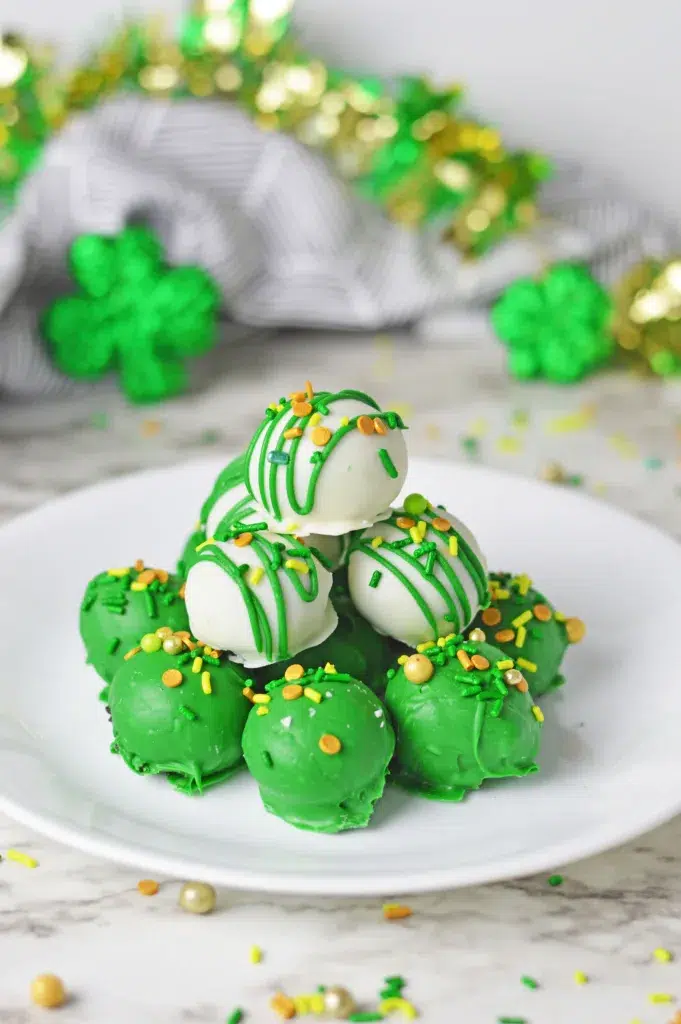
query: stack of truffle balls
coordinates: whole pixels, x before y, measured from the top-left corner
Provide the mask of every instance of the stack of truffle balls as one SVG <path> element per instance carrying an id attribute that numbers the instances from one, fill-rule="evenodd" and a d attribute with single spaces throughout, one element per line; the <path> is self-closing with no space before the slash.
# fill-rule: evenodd
<path id="1" fill-rule="evenodd" d="M 89 662 L 106 683 L 101 695 L 113 723 L 113 750 L 137 774 L 161 775 L 183 793 L 199 793 L 229 778 L 245 764 L 258 785 L 265 808 L 298 828 L 331 833 L 367 825 L 387 778 L 419 795 L 457 802 L 488 779 L 520 777 L 536 771 L 543 718 L 537 699 L 563 682 L 559 669 L 567 646 L 583 637 L 583 623 L 558 612 L 526 575 L 490 574 L 473 533 L 444 507 L 417 493 L 394 506 L 407 476 L 405 425 L 397 412 L 384 411 L 370 396 L 354 390 L 315 393 L 309 385 L 269 405 L 245 453 L 220 472 L 174 574 L 138 563 L 106 570 L 88 583 L 79 620 Z"/>

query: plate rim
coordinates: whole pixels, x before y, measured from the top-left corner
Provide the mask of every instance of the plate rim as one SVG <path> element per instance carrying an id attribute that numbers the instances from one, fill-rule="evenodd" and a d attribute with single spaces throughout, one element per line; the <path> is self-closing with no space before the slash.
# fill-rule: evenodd
<path id="1" fill-rule="evenodd" d="M 614 849 L 671 820 L 681 812 L 681 791 L 676 802 L 641 817 L 628 828 L 604 826 L 590 833 L 589 842 L 577 837 L 543 847 L 535 854 L 525 854 L 477 865 L 404 873 L 379 877 L 370 873 L 358 878 L 348 872 L 325 878 L 292 875 L 286 878 L 275 873 L 206 866 L 186 857 L 163 854 L 110 837 L 99 830 L 86 832 L 41 812 L 30 810 L 0 791 L 0 810 L 15 821 L 48 838 L 87 854 L 132 868 L 178 878 L 198 877 L 210 883 L 242 891 L 289 895 L 350 897 L 433 892 L 513 879 L 540 873 Z M 0 527 L 0 548 L 9 536 L 52 510 L 78 503 L 85 495 L 112 490 L 140 479 L 170 476 L 181 469 L 205 468 L 209 471 L 234 456 L 227 451 L 221 454 L 189 459 L 182 463 L 144 469 L 108 478 L 55 497 L 11 519 Z M 510 478 L 541 492 L 555 485 L 512 471 L 441 458 L 414 456 L 410 464 L 426 472 L 452 468 L 497 481 Z M 641 530 L 649 531 L 681 551 L 681 544 L 672 534 L 624 509 L 587 492 L 570 490 L 564 493 L 567 499 L 577 504 L 605 506 L 613 516 L 623 518 Z"/>

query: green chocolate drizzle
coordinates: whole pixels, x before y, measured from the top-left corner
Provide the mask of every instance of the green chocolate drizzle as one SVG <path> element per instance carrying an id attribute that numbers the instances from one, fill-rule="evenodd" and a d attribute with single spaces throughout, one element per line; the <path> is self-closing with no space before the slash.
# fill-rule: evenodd
<path id="1" fill-rule="evenodd" d="M 303 418 L 292 413 L 292 403 L 289 399 L 282 402 L 282 409 L 278 411 L 268 409 L 265 418 L 256 431 L 246 452 L 246 458 L 249 468 L 245 481 L 252 498 L 259 501 L 266 510 L 276 519 L 281 519 L 281 507 L 278 491 L 282 468 L 285 473 L 285 485 L 288 502 L 295 515 L 306 516 L 313 510 L 319 477 L 327 460 L 344 437 L 356 429 L 361 413 L 350 419 L 347 425 L 336 428 L 327 444 L 314 455 L 313 468 L 304 498 L 299 500 L 295 487 L 296 457 L 302 436 L 290 439 L 285 438 L 284 433 L 295 426 L 303 431 L 308 427 L 310 418 L 314 413 L 327 414 L 331 405 L 337 401 L 352 400 L 362 402 L 374 410 L 390 429 L 406 429 L 402 419 L 394 412 L 382 412 L 374 399 L 360 391 L 349 389 L 334 393 L 320 392 L 314 395 L 310 402 L 312 412 Z M 250 463 L 257 445 L 261 442 L 257 471 L 257 496 L 251 480 Z M 287 443 L 289 459 L 286 464 L 271 462 L 268 458 L 270 452 L 283 452 Z M 270 441 L 276 429 L 282 427 L 276 446 L 270 449 Z"/>

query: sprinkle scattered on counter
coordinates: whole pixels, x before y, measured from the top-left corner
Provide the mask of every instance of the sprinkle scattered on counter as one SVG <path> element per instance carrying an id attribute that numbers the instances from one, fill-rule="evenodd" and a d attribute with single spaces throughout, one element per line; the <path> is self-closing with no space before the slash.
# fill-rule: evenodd
<path id="1" fill-rule="evenodd" d="M 539 988 L 539 982 L 535 979 L 530 976 L 521 976 L 521 982 L 523 986 L 531 990 L 535 990 Z"/>
<path id="2" fill-rule="evenodd" d="M 675 996 L 669 993 L 655 992 L 657 993 L 651 993 L 648 998 L 650 1003 L 655 1004 L 666 1004 L 675 1002 Z"/>
<path id="3" fill-rule="evenodd" d="M 148 879 L 142 879 L 137 884 L 137 888 L 140 893 L 145 896 L 152 896 L 157 894 L 159 890 L 159 883 L 154 880 Z"/>
<path id="4" fill-rule="evenodd" d="M 497 439 L 496 443 L 496 447 L 499 452 L 503 454 L 517 454 L 522 451 L 522 441 L 518 438 L 511 435 L 506 435 Z"/>
<path id="5" fill-rule="evenodd" d="M 31 1000 L 37 1005 L 47 1009 L 57 1008 L 63 1005 L 67 999 L 67 995 L 64 984 L 58 976 L 51 974 L 38 975 L 31 983 L 30 990 Z"/>
<path id="6" fill-rule="evenodd" d="M 162 427 L 161 421 L 154 419 L 144 419 L 140 426 L 140 432 L 143 438 L 150 438 L 159 434 Z"/>
<path id="7" fill-rule="evenodd" d="M 569 433 L 584 430 L 590 426 L 595 418 L 595 407 L 590 405 L 584 405 L 577 411 L 557 417 L 549 421 L 547 425 L 547 433 Z"/>
<path id="8" fill-rule="evenodd" d="M 199 443 L 208 446 L 216 444 L 220 441 L 220 432 L 214 429 L 204 429 L 199 438 Z"/>
<path id="9" fill-rule="evenodd" d="M 470 458 L 474 458 L 478 456 L 479 452 L 479 442 L 476 437 L 467 435 L 469 436 L 463 436 L 460 441 L 462 449 L 465 455 Z"/>
<path id="10" fill-rule="evenodd" d="M 673 955 L 669 949 L 658 947 L 653 951 L 653 955 L 654 959 L 661 963 L 667 963 L 673 961 Z"/>
<path id="11" fill-rule="evenodd" d="M 562 885 L 564 880 L 563 876 L 559 874 L 554 874 L 549 877 L 547 881 L 549 886 L 556 887 Z"/>
<path id="12" fill-rule="evenodd" d="M 412 916 L 413 912 L 409 906 L 396 903 L 388 903 L 383 905 L 383 915 L 385 920 L 400 920 Z"/>
<path id="13" fill-rule="evenodd" d="M 238 1006 L 228 1017 L 226 1020 L 226 1024 L 241 1024 L 245 1017 L 245 1013 L 243 1009 Z"/>
<path id="14" fill-rule="evenodd" d="M 651 470 L 656 470 L 660 469 L 664 467 L 664 462 L 661 458 L 657 457 L 649 457 L 644 460 L 644 465 L 646 469 Z"/>
<path id="15" fill-rule="evenodd" d="M 574 972 L 573 977 L 574 982 L 578 985 L 584 985 L 588 983 L 589 979 L 587 975 L 582 971 L 579 970 Z"/>
<path id="16" fill-rule="evenodd" d="M 610 436 L 608 439 L 609 444 L 624 458 L 631 459 L 637 457 L 638 453 L 637 446 L 623 434 L 619 433 Z"/>
<path id="17" fill-rule="evenodd" d="M 249 959 L 251 964 L 257 964 L 261 963 L 263 957 L 262 950 L 258 945 L 254 945 L 250 947 L 249 954 Z"/>
<path id="18" fill-rule="evenodd" d="M 497 1024 L 527 1024 L 526 1018 L 514 1017 L 508 1017 L 504 1016 L 497 1019 Z"/>
<path id="19" fill-rule="evenodd" d="M 13 861 L 31 869 L 37 868 L 39 866 L 39 862 L 34 858 L 16 849 L 8 849 L 6 855 L 7 860 Z"/>

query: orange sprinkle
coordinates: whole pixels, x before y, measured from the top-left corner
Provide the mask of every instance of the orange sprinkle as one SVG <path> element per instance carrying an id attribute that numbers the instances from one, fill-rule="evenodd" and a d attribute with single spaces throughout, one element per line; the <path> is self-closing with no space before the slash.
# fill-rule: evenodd
<path id="1" fill-rule="evenodd" d="M 183 599 L 185 598 L 186 585 L 183 582 L 178 591 L 178 596 Z"/>
<path id="2" fill-rule="evenodd" d="M 586 629 L 584 622 L 581 619 L 574 617 L 566 619 L 565 623 L 568 639 L 570 643 L 577 643 L 581 641 L 585 635 Z"/>
<path id="3" fill-rule="evenodd" d="M 242 689 L 242 693 L 249 701 L 253 702 L 254 690 L 250 687 L 245 687 Z"/>
<path id="4" fill-rule="evenodd" d="M 178 630 L 180 631 L 175 631 L 174 635 L 179 637 L 185 642 L 191 639 L 191 634 L 186 630 Z M 171 633 L 166 634 L 171 636 Z"/>
<path id="5" fill-rule="evenodd" d="M 168 571 L 161 569 L 156 569 L 155 572 L 157 578 L 162 585 L 168 582 L 169 576 Z"/>
<path id="6" fill-rule="evenodd" d="M 270 999 L 270 1008 L 283 1019 L 289 1020 L 294 1018 L 297 1012 L 294 1001 L 283 993 L 279 992 Z"/>
<path id="7" fill-rule="evenodd" d="M 323 447 L 328 443 L 332 436 L 332 432 L 327 426 L 315 426 L 310 435 L 312 441 L 316 446 Z"/>
<path id="8" fill-rule="evenodd" d="M 305 401 L 306 397 L 306 393 L 303 391 L 297 391 L 289 394 L 289 398 L 293 401 L 297 402 L 301 402 Z"/>
<path id="9" fill-rule="evenodd" d="M 482 618 L 483 623 L 488 626 L 493 626 L 497 625 L 501 622 L 502 618 L 501 612 L 498 609 L 490 607 L 483 611 Z"/>
<path id="10" fill-rule="evenodd" d="M 457 653 L 457 658 L 462 666 L 466 671 L 470 671 L 473 667 L 473 663 L 466 652 L 460 649 Z"/>
<path id="11" fill-rule="evenodd" d="M 303 693 L 303 688 L 300 684 L 292 683 L 282 688 L 282 696 L 284 700 L 294 700 L 300 698 Z"/>
<path id="12" fill-rule="evenodd" d="M 174 688 L 178 686 L 182 683 L 183 679 L 182 673 L 177 669 L 168 669 L 163 674 L 161 678 L 164 685 L 169 688 Z"/>
<path id="13" fill-rule="evenodd" d="M 314 394 L 313 388 L 311 383 L 308 379 L 305 383 L 305 390 L 308 401 L 312 401 Z"/>
<path id="14" fill-rule="evenodd" d="M 287 667 L 284 674 L 284 678 L 288 681 L 294 681 L 303 677 L 305 671 L 302 665 L 296 663 Z"/>
<path id="15" fill-rule="evenodd" d="M 134 564 L 134 569 L 139 573 L 143 571 L 145 567 L 143 559 L 137 559 Z"/>
<path id="16" fill-rule="evenodd" d="M 302 436 L 303 432 L 301 428 L 297 427 L 293 427 L 284 431 L 284 438 L 289 440 L 297 438 Z"/>
<path id="17" fill-rule="evenodd" d="M 495 635 L 495 639 L 500 642 L 510 642 L 514 640 L 515 634 L 514 630 L 509 628 L 498 631 Z"/>
<path id="18" fill-rule="evenodd" d="M 471 661 L 476 669 L 482 671 L 488 669 L 490 664 L 487 658 L 479 654 L 472 655 Z"/>
<path id="19" fill-rule="evenodd" d="M 145 419 L 141 425 L 140 431 L 143 437 L 152 437 L 158 434 L 161 429 L 161 421 L 154 419 Z"/>
<path id="20" fill-rule="evenodd" d="M 412 916 L 413 912 L 411 908 L 406 905 L 389 903 L 383 906 L 383 915 L 385 920 L 400 920 Z"/>
<path id="21" fill-rule="evenodd" d="M 235 537 L 234 542 L 235 546 L 240 548 L 245 547 L 251 544 L 253 540 L 253 534 L 250 532 L 245 532 Z"/>
<path id="22" fill-rule="evenodd" d="M 385 435 L 388 433 L 388 429 L 384 421 L 379 417 L 375 417 L 373 421 L 375 432 L 380 435 Z"/>
<path id="23" fill-rule="evenodd" d="M 332 734 L 323 734 L 319 740 L 319 747 L 322 752 L 328 755 L 334 755 L 340 752 L 342 745 L 340 740 Z"/>
<path id="24" fill-rule="evenodd" d="M 158 893 L 159 889 L 159 884 L 154 880 L 146 879 L 138 881 L 137 888 L 140 893 L 145 896 L 152 896 Z"/>
<path id="25" fill-rule="evenodd" d="M 295 416 L 301 418 L 309 416 L 312 412 L 312 407 L 309 402 L 292 402 L 292 411 Z"/>
<path id="26" fill-rule="evenodd" d="M 432 522 L 433 528 L 440 532 L 448 532 L 452 528 L 451 523 L 447 520 L 443 518 L 439 517 L 435 517 Z"/>
<path id="27" fill-rule="evenodd" d="M 546 604 L 540 603 L 533 606 L 533 611 L 534 617 L 543 622 L 551 621 L 552 615 L 551 609 Z"/>
<path id="28" fill-rule="evenodd" d="M 528 692 L 529 687 L 526 679 L 523 677 L 517 685 L 518 690 L 523 693 Z"/>
<path id="29" fill-rule="evenodd" d="M 128 651 L 124 656 L 124 660 L 129 660 L 142 650 L 140 646 L 136 646 Z"/>
<path id="30" fill-rule="evenodd" d="M 375 428 L 374 421 L 371 417 L 364 415 L 358 417 L 357 422 L 357 429 L 364 435 L 368 436 L 374 433 Z"/>
<path id="31" fill-rule="evenodd" d="M 138 576 L 137 582 L 141 583 L 145 583 L 149 584 L 155 580 L 157 575 L 156 570 L 148 568 L 145 568 Z"/>
<path id="32" fill-rule="evenodd" d="M 399 528 L 407 530 L 412 529 L 416 525 L 414 520 L 411 517 L 401 516 L 396 519 L 396 524 Z"/>

